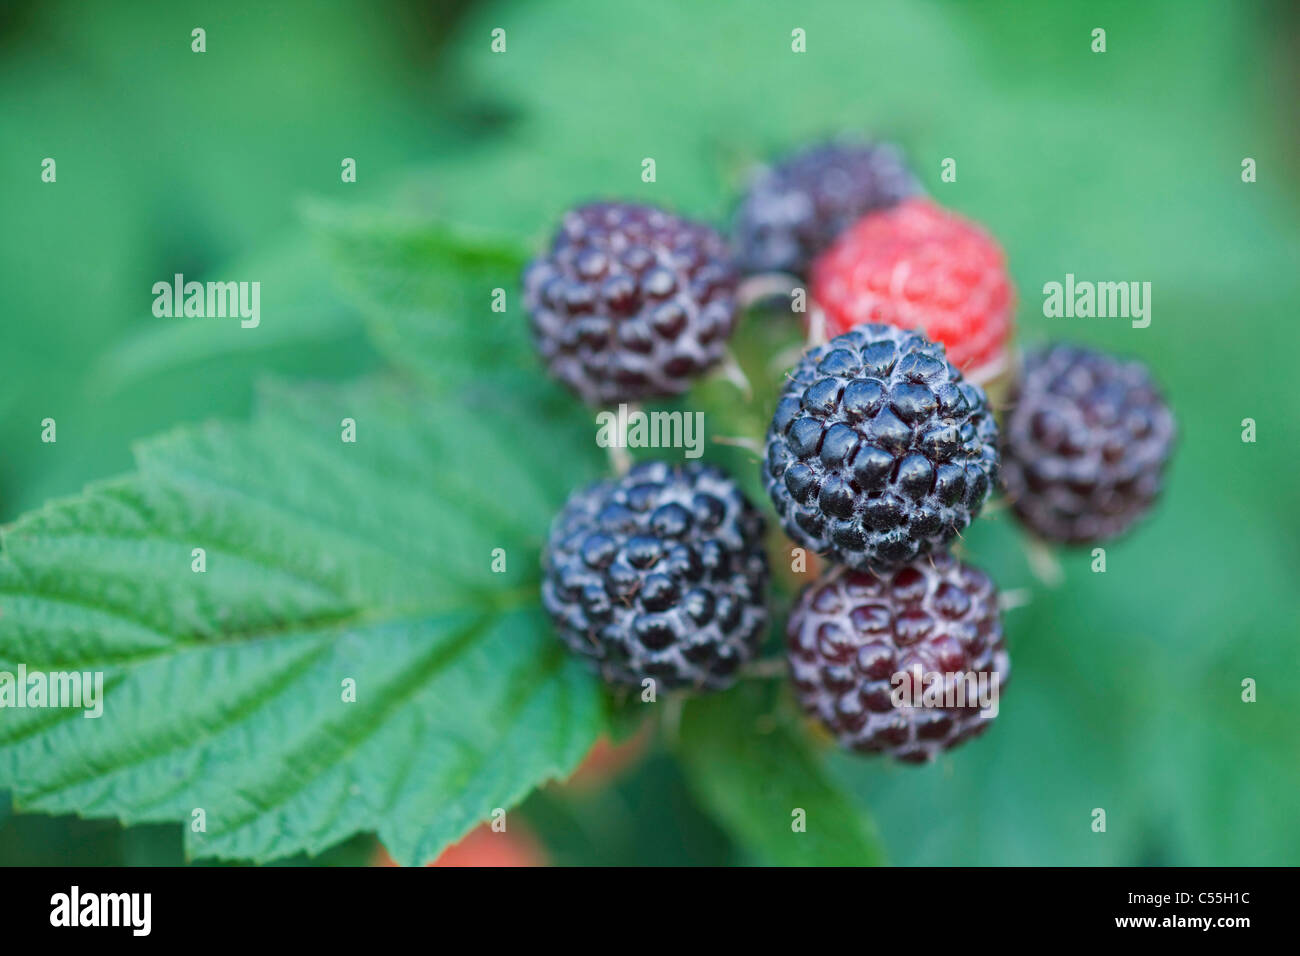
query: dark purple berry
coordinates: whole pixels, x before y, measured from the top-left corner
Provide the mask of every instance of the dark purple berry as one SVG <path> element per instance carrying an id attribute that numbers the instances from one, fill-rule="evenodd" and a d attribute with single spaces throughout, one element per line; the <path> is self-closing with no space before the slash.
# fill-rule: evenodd
<path id="1" fill-rule="evenodd" d="M 957 561 L 945 551 L 883 575 L 840 568 L 805 588 L 787 622 L 788 658 L 797 697 L 805 710 L 820 719 L 844 747 L 866 754 L 886 753 L 903 762 L 925 762 L 986 730 L 996 713 L 992 695 L 999 695 L 1009 676 L 1009 659 L 1005 650 L 996 589 L 986 573 Z"/>
<path id="2" fill-rule="evenodd" d="M 919 185 L 905 165 L 900 151 L 892 145 L 826 143 L 794 154 L 759 172 L 737 211 L 732 232 L 738 262 L 745 273 L 781 271 L 803 276 L 812 260 L 861 217 L 921 191 Z"/>
<path id="3" fill-rule="evenodd" d="M 568 212 L 548 252 L 529 263 L 523 277 L 525 307 L 530 314 L 535 343 L 549 371 L 588 403 L 598 405 L 668 396 L 683 393 L 698 376 L 721 360 L 736 320 L 736 273 L 730 265 L 725 240 L 711 228 L 648 206 L 617 203 L 594 203 Z"/>
<path id="4" fill-rule="evenodd" d="M 1055 345 L 1026 356 L 1012 399 L 1003 437 L 1003 483 L 1017 517 L 1036 534 L 1048 540 L 1071 544 L 1099 542 L 1121 535 L 1148 511 L 1160 492 L 1177 431 L 1172 414 L 1144 365 L 1071 345 Z"/>

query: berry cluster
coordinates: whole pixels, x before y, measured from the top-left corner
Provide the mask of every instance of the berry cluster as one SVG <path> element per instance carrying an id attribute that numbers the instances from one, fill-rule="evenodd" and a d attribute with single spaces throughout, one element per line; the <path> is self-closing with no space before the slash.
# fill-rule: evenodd
<path id="1" fill-rule="evenodd" d="M 830 342 L 813 341 L 788 374 L 766 436 L 761 478 L 787 536 L 835 565 L 801 592 L 787 621 L 787 659 L 798 701 L 847 748 L 922 763 L 988 729 L 1010 669 L 994 583 L 947 550 L 1000 487 L 1033 535 L 1068 545 L 1106 540 L 1129 530 L 1157 498 L 1176 433 L 1172 416 L 1145 367 L 1088 350 L 1055 345 L 1025 357 L 1001 429 L 982 383 L 1008 378 L 1013 290 L 1000 248 L 984 229 L 926 200 L 898 150 L 885 144 L 815 146 L 761 170 L 735 212 L 730 243 L 712 228 L 652 207 L 610 202 L 581 206 L 567 214 L 548 251 L 524 270 L 524 296 L 539 353 L 549 372 L 590 405 L 678 395 L 723 359 L 739 313 L 739 276 L 776 271 L 811 278 L 813 335 L 830 330 Z M 612 684 L 716 691 L 731 685 L 758 654 L 768 619 L 764 520 L 733 479 L 714 466 L 647 462 L 576 492 L 553 523 L 543 557 L 542 600 L 563 642 Z"/>

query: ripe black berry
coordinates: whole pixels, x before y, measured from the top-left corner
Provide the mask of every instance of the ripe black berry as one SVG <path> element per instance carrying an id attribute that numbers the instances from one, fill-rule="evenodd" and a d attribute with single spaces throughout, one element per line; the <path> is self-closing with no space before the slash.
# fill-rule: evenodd
<path id="1" fill-rule="evenodd" d="M 1176 433 L 1173 416 L 1146 368 L 1140 362 L 1120 360 L 1089 349 L 1057 344 L 1026 356 L 1004 429 L 1004 487 L 1016 514 L 1031 530 L 1046 539 L 1075 545 L 1116 538 L 1147 512 L 1160 491 Z"/>
<path id="2" fill-rule="evenodd" d="M 524 297 L 538 350 L 551 373 L 591 405 L 669 396 L 685 391 L 694 379 L 722 358 L 737 317 L 736 279 L 723 238 L 709 227 L 674 216 L 653 207 L 618 203 L 595 203 L 572 210 L 565 217 L 548 253 L 532 261 L 523 274 Z"/>
<path id="3" fill-rule="evenodd" d="M 568 648 L 585 657 L 608 683 L 636 685 L 651 677 L 663 688 L 719 689 L 731 685 L 740 666 L 755 654 L 766 624 L 767 561 L 762 547 L 763 519 L 734 482 L 717 468 L 696 464 L 675 467 L 659 462 L 640 463 L 621 478 L 600 481 L 574 494 L 554 523 L 544 555 L 543 602 Z"/>
<path id="4" fill-rule="evenodd" d="M 858 219 L 870 212 L 887 207 L 921 190 L 896 147 L 886 144 L 874 145 L 827 143 L 799 152 L 758 174 L 736 213 L 733 230 L 737 259 L 744 272 L 784 271 L 803 276 L 812 260 Z"/>
<path id="5" fill-rule="evenodd" d="M 844 746 L 863 753 L 887 753 L 904 762 L 924 762 L 988 729 L 997 708 L 981 709 L 980 692 L 988 704 L 1009 678 L 1009 659 L 1005 650 L 995 587 L 984 572 L 959 562 L 944 551 L 885 575 L 839 569 L 804 589 L 788 622 L 788 658 L 797 695 L 804 710 L 820 719 Z M 925 688 L 934 687 L 932 700 L 925 697 Z"/>
<path id="6" fill-rule="evenodd" d="M 767 435 L 765 483 L 786 533 L 797 543 L 859 570 L 886 568 L 905 563 L 949 541 L 977 515 L 997 478 L 997 428 L 984 394 L 945 359 L 944 348 L 911 331 L 877 325 L 862 325 L 806 353 L 789 377 Z"/>

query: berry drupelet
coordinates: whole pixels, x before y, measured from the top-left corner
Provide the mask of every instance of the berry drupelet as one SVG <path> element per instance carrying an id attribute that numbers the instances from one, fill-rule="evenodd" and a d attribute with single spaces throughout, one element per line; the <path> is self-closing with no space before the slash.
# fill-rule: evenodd
<path id="1" fill-rule="evenodd" d="M 685 220 L 653 207 L 620 203 L 593 203 L 568 212 L 547 253 L 528 264 L 523 275 L 524 305 L 530 314 L 535 343 L 550 373 L 590 404 L 599 405 L 670 396 L 684 392 L 695 379 L 725 356 L 726 343 L 737 321 L 736 274 L 729 260 L 725 240 L 709 226 Z"/>
<path id="2" fill-rule="evenodd" d="M 575 493 L 554 522 L 544 556 L 543 602 L 566 646 L 589 661 L 607 683 L 637 686 L 650 677 L 664 688 L 721 689 L 734 682 L 738 668 L 755 654 L 767 621 L 766 593 L 768 570 L 762 542 L 764 520 L 731 478 L 715 467 L 696 464 L 674 467 L 658 461 L 638 464 L 623 477 L 599 481 Z"/>
<path id="3" fill-rule="evenodd" d="M 944 349 L 918 333 L 867 324 L 807 352 L 790 374 L 768 433 L 763 479 L 786 532 L 795 542 L 837 562 L 862 570 L 896 567 L 947 543 L 977 516 L 997 478 L 997 427 L 983 390 L 968 382 L 945 358 Z"/>

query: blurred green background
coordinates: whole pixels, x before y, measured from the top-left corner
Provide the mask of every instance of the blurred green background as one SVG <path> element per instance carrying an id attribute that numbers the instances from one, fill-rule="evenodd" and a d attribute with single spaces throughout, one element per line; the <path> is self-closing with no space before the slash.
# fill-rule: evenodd
<path id="1" fill-rule="evenodd" d="M 335 0 L 231 4 L 4 0 L 0 19 L 0 522 L 131 466 L 130 443 L 184 421 L 246 415 L 258 377 L 345 380 L 381 364 L 301 217 L 302 200 L 318 198 L 431 215 L 540 240 L 566 204 L 598 194 L 648 200 L 723 223 L 750 162 L 841 130 L 880 134 L 903 144 L 935 199 L 986 224 L 1005 246 L 1020 293 L 1021 342 L 1067 337 L 1148 359 L 1176 407 L 1182 438 L 1165 501 L 1151 522 L 1108 550 L 1108 572 L 1091 574 L 1086 556 L 1066 557 L 1064 587 L 1037 585 L 1006 515 L 975 524 L 967 552 L 1006 588 L 1032 588 L 1033 601 L 1007 618 L 1015 675 L 992 733 L 923 770 L 838 756 L 833 769 L 873 812 L 892 861 L 903 864 L 1292 864 L 1299 862 L 1300 492 L 1295 481 L 1300 411 L 1293 370 L 1300 350 L 1300 127 L 1296 122 L 1300 9 L 1290 3 L 999 3 L 531 2 L 456 3 Z M 655 752 L 609 786 L 573 792 L 551 787 L 525 804 L 525 819 L 558 863 L 730 863 L 749 859 L 698 809 L 671 760 Z M 0 795 L 0 863 L 180 863 L 180 828 L 12 815 Z M 261 329 L 153 318 L 150 286 L 178 271 L 193 279 L 259 279 L 263 288 Z M 1152 323 L 1042 317 L 1041 286 L 1070 272 L 1080 278 L 1152 282 Z M 362 863 L 374 848 L 361 836 L 315 862 Z M 58 419 L 59 444 L 39 442 L 44 417 Z M 342 157 L 357 158 L 358 182 L 340 183 Z M 507 29 L 508 53 L 489 52 L 492 28 Z M 207 53 L 190 52 L 190 29 L 207 29 Z M 57 159 L 57 184 L 39 181 L 44 157 Z M 1258 703 L 1240 702 L 1244 677 L 1258 681 Z M 1092 808 L 1107 809 L 1107 833 L 1090 831 Z M 807 31 L 807 53 L 789 51 L 793 27 Z M 657 159 L 657 183 L 639 179 L 644 156 Z M 939 181 L 943 158 L 957 159 L 957 182 Z M 1107 52 L 1090 52 L 1092 28 L 1107 30 Z M 1258 421 L 1258 443 L 1240 441 L 1245 417 Z M 1258 182 L 1242 183 L 1242 158 L 1257 161 Z"/>

